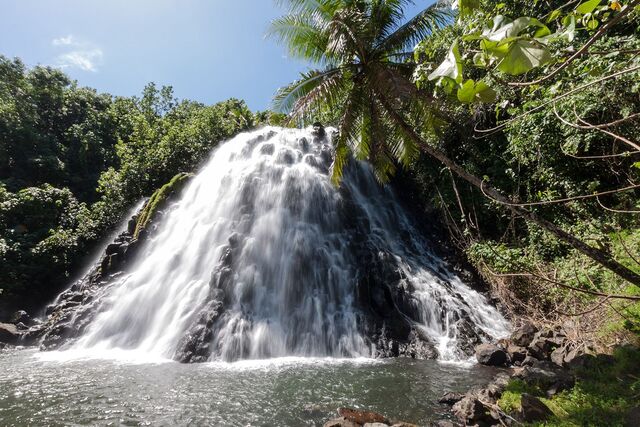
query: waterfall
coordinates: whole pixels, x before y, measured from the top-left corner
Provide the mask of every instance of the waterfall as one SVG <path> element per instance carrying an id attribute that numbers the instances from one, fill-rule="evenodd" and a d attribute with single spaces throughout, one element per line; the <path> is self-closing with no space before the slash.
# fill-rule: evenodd
<path id="1" fill-rule="evenodd" d="M 169 359 L 193 347 L 208 360 L 233 360 L 290 356 L 375 357 L 380 340 L 392 333 L 389 325 L 401 320 L 411 327 L 412 333 L 431 343 L 441 359 L 454 360 L 465 356 L 462 343 L 471 336 L 479 340 L 494 339 L 507 333 L 508 323 L 484 297 L 460 281 L 443 260 L 436 257 L 402 208 L 391 189 L 378 185 L 367 163 L 351 162 L 340 189 L 331 184 L 329 173 L 333 150 L 330 137 L 319 137 L 308 130 L 265 128 L 238 136 L 220 145 L 167 212 L 125 273 L 113 278 L 97 304 L 92 320 L 72 348 L 89 351 L 132 350 Z M 376 310 L 370 309 L 367 298 L 375 302 Z"/>

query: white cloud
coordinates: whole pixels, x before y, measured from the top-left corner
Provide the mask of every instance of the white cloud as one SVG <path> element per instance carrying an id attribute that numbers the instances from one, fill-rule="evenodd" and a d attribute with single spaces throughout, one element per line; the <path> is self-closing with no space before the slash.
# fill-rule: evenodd
<path id="1" fill-rule="evenodd" d="M 84 71 L 96 72 L 98 71 L 97 67 L 102 63 L 103 53 L 100 49 L 93 49 L 89 50 L 79 50 L 68 52 L 57 56 L 58 64 L 62 68 L 78 68 Z"/>
<path id="2" fill-rule="evenodd" d="M 53 39 L 51 44 L 58 49 L 68 50 L 56 56 L 57 66 L 63 69 L 70 68 L 76 68 L 85 71 L 94 72 L 98 72 L 98 66 L 102 64 L 103 56 L 103 51 L 92 43 L 81 40 L 70 34 L 69 35 Z"/>
<path id="3" fill-rule="evenodd" d="M 77 43 L 76 41 L 70 33 L 68 36 L 53 39 L 52 41 L 52 45 L 55 46 L 65 46 L 76 45 Z"/>

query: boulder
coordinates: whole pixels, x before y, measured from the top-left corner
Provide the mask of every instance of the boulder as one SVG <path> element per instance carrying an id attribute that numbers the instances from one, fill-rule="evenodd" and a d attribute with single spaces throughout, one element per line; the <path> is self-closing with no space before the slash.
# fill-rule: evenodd
<path id="1" fill-rule="evenodd" d="M 635 427 L 640 426 L 640 407 L 635 407 L 630 410 L 625 418 L 625 422 L 624 427 Z"/>
<path id="2" fill-rule="evenodd" d="M 527 356 L 527 352 L 526 348 L 516 345 L 512 344 L 507 347 L 506 350 L 509 356 L 511 363 L 521 363 L 525 360 Z"/>
<path id="3" fill-rule="evenodd" d="M 320 122 L 314 122 L 313 125 L 312 134 L 317 137 L 319 138 L 323 138 L 326 136 L 326 132 L 324 127 L 322 123 Z"/>
<path id="4" fill-rule="evenodd" d="M 515 330 L 513 332 L 510 338 L 510 340 L 514 345 L 522 347 L 527 347 L 533 339 L 534 336 L 538 330 L 533 324 L 527 322 L 522 325 Z"/>
<path id="5" fill-rule="evenodd" d="M 19 341 L 20 335 L 16 326 L 12 324 L 6 323 L 0 323 L 0 342 L 7 344 L 14 345 Z"/>
<path id="6" fill-rule="evenodd" d="M 537 386 L 545 390 L 549 390 L 551 395 L 574 386 L 575 380 L 573 376 L 564 369 L 548 361 L 538 361 L 532 366 L 526 366 L 514 374 L 514 377 L 522 380 L 528 384 Z"/>
<path id="7" fill-rule="evenodd" d="M 542 360 L 549 359 L 551 353 L 557 348 L 562 346 L 565 342 L 567 338 L 553 336 L 553 331 L 550 329 L 550 333 L 546 331 L 541 331 L 535 334 L 533 339 L 528 346 L 528 352 L 535 357 Z"/>
<path id="8" fill-rule="evenodd" d="M 488 416 L 485 407 L 478 399 L 472 396 L 466 396 L 452 407 L 452 411 L 455 416 L 466 425 L 473 425 L 480 421 L 485 420 Z"/>
<path id="9" fill-rule="evenodd" d="M 121 244 L 119 243 L 112 243 L 108 245 L 106 249 L 106 255 L 110 255 L 117 254 L 120 248 Z"/>
<path id="10" fill-rule="evenodd" d="M 323 426 L 324 427 L 360 427 L 360 425 L 352 422 L 352 421 L 347 420 L 344 418 L 336 418 L 338 419 L 333 419 L 326 422 Z"/>
<path id="11" fill-rule="evenodd" d="M 456 425 L 450 421 L 446 420 L 437 420 L 439 421 L 432 422 L 430 425 L 430 427 L 456 427 Z M 391 426 L 394 427 L 396 426 Z"/>
<path id="12" fill-rule="evenodd" d="M 458 402 L 463 399 L 465 395 L 458 393 L 450 392 L 446 392 L 438 401 L 439 403 L 448 405 L 452 405 Z"/>
<path id="13" fill-rule="evenodd" d="M 379 423 L 375 422 L 377 423 L 366 423 L 362 426 L 365 427 L 389 427 L 389 425 L 384 423 Z"/>
<path id="14" fill-rule="evenodd" d="M 478 363 L 485 365 L 492 366 L 504 366 L 508 364 L 509 358 L 506 352 L 502 349 L 496 345 L 492 344 L 481 344 L 475 347 L 475 353 Z"/>
<path id="15" fill-rule="evenodd" d="M 367 423 L 376 423 L 389 424 L 389 420 L 385 416 L 375 412 L 371 411 L 364 411 L 348 408 L 339 408 L 338 411 L 339 416 L 351 422 L 358 424 L 363 425 Z"/>
<path id="16" fill-rule="evenodd" d="M 390 427 L 419 427 L 416 425 L 411 423 L 401 422 L 396 422 Z"/>
<path id="17" fill-rule="evenodd" d="M 554 415 L 553 412 L 538 398 L 525 393 L 521 398 L 521 412 L 520 414 L 522 421 L 529 423 L 531 422 L 542 421 Z"/>
<path id="18" fill-rule="evenodd" d="M 16 324 L 18 323 L 22 323 L 26 325 L 29 325 L 32 321 L 32 320 L 26 311 L 22 310 L 19 310 L 14 314 L 13 318 L 12 323 Z"/>
<path id="19" fill-rule="evenodd" d="M 521 362 L 521 366 L 533 366 L 537 361 L 538 363 L 538 359 L 530 355 L 527 355 L 523 361 Z"/>
<path id="20" fill-rule="evenodd" d="M 565 362 L 565 360 L 569 351 L 568 347 L 566 346 L 562 346 L 555 349 L 551 352 L 550 357 L 551 362 L 552 362 L 559 366 L 564 366 Z"/>

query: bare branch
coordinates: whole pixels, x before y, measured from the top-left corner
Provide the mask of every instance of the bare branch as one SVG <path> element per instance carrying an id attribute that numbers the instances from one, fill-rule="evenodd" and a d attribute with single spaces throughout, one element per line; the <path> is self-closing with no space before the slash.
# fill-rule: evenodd
<path id="1" fill-rule="evenodd" d="M 589 123 L 585 120 L 579 117 L 574 107 L 573 111 L 575 116 L 578 121 L 584 124 L 586 129 L 592 129 L 606 134 L 618 140 L 627 144 L 632 147 L 636 150 L 640 150 L 640 145 L 634 142 L 633 142 L 626 138 L 618 135 L 605 129 L 606 128 L 597 127 Z"/>
<path id="2" fill-rule="evenodd" d="M 627 300 L 640 301 L 640 296 L 610 294 L 578 288 L 574 286 L 551 279 L 531 272 L 523 273 L 495 273 L 485 264 L 485 266 L 491 275 L 498 277 L 534 277 L 557 286 L 578 292 L 603 297 L 610 299 L 622 299 Z"/>
<path id="3" fill-rule="evenodd" d="M 627 254 L 636 264 L 640 266 L 640 260 L 637 259 L 629 250 L 625 244 L 624 241 L 620 235 L 620 233 L 617 233 L 618 238 L 622 246 Z"/>
<path id="4" fill-rule="evenodd" d="M 482 129 L 474 128 L 474 131 L 481 133 L 493 133 L 504 128 L 509 124 L 540 110 L 547 106 L 567 97 L 586 88 L 597 84 L 607 80 L 613 79 L 622 75 L 640 70 L 640 65 L 634 66 L 603 77 L 588 83 L 583 84 L 542 104 L 515 117 L 510 119 L 495 127 L 487 129 Z"/>
<path id="5" fill-rule="evenodd" d="M 640 184 L 618 189 L 605 191 L 588 195 L 583 195 L 572 197 L 567 198 L 536 202 L 524 203 L 513 203 L 505 201 L 499 200 L 487 194 L 484 190 L 481 185 L 480 189 L 486 197 L 497 203 L 509 206 L 518 207 L 523 207 L 544 205 L 562 203 L 579 200 L 591 198 L 609 194 L 613 194 L 630 190 L 640 188 Z"/>
<path id="6" fill-rule="evenodd" d="M 640 214 L 640 211 L 636 210 L 620 210 L 611 208 L 604 206 L 598 197 L 596 197 L 597 203 L 604 209 L 608 211 L 616 213 L 633 214 Z"/>
<path id="7" fill-rule="evenodd" d="M 596 310 L 606 303 L 612 298 L 609 297 L 604 297 L 604 298 L 592 307 L 584 311 L 583 311 L 576 313 L 571 313 L 563 312 L 557 309 L 555 311 L 562 315 L 570 317 L 576 317 L 585 315 L 590 313 Z"/>

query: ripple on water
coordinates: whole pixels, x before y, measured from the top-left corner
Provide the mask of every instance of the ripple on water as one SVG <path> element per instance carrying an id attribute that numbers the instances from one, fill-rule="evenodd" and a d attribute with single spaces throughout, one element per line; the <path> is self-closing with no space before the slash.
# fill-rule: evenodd
<path id="1" fill-rule="evenodd" d="M 495 370 L 478 366 L 464 366 L 406 359 L 382 360 L 360 359 L 318 359 L 288 358 L 269 360 L 185 365 L 172 362 L 144 363 L 137 361 L 65 358 L 61 355 L 43 355 L 33 350 L 16 350 L 0 353 L 0 426 L 92 424 L 153 425 L 191 425 L 196 424 L 262 426 L 278 425 L 282 426 L 319 425 L 334 413 L 337 407 L 348 406 L 372 409 L 396 418 L 423 424 L 437 417 L 446 416 L 447 408 L 437 404 L 437 400 L 446 390 L 460 391 L 486 382 L 495 374 Z"/>

